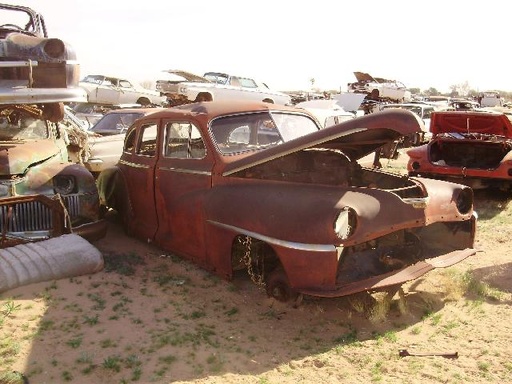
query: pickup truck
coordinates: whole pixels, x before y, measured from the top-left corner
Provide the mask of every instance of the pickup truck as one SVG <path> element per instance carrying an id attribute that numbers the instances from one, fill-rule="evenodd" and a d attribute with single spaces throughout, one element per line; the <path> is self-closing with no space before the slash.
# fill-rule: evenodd
<path id="1" fill-rule="evenodd" d="M 220 100 L 252 100 L 278 104 L 283 105 L 291 105 L 291 97 L 287 94 L 269 89 L 265 84 L 258 82 L 251 78 L 237 76 L 216 72 L 207 72 L 202 77 L 185 71 L 177 70 L 166 70 L 165 72 L 174 76 L 175 79 L 159 80 L 156 81 L 156 88 L 162 96 L 166 96 L 170 106 L 185 104 L 193 102 Z"/>

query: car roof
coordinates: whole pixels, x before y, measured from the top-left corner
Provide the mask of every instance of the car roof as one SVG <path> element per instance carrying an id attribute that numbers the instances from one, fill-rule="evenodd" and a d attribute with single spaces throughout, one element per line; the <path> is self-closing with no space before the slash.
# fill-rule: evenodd
<path id="1" fill-rule="evenodd" d="M 186 104 L 168 108 L 155 108 L 160 111 L 154 117 L 158 117 L 176 114 L 182 115 L 184 113 L 199 116 L 203 115 L 208 117 L 209 120 L 219 116 L 248 112 L 269 111 L 292 111 L 312 116 L 308 112 L 302 109 L 269 103 L 254 101 L 238 101 L 230 100 L 228 101 L 219 101 L 194 103 Z"/>
<path id="2" fill-rule="evenodd" d="M 167 108 L 160 108 L 156 107 L 158 108 L 119 108 L 110 110 L 104 113 L 107 114 L 119 114 L 138 113 L 142 113 L 147 114 L 155 112 L 158 112 L 162 110 L 165 110 Z"/>

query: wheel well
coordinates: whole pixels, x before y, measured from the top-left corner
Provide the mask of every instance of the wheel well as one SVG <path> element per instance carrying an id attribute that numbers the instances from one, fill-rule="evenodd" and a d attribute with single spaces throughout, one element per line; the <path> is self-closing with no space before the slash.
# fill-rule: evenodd
<path id="1" fill-rule="evenodd" d="M 146 106 L 152 103 L 150 101 L 147 97 L 141 97 L 137 100 L 137 104 L 142 104 L 140 105 Z"/>
<path id="2" fill-rule="evenodd" d="M 377 89 L 373 89 L 370 93 L 371 98 L 375 99 L 379 98 L 380 94 L 379 90 Z"/>
<path id="3" fill-rule="evenodd" d="M 234 238 L 232 245 L 231 259 L 232 271 L 248 269 L 247 263 L 249 260 L 254 271 L 264 276 L 281 265 L 281 263 L 277 255 L 270 244 L 260 240 L 244 235 L 239 235 Z"/>
<path id="4" fill-rule="evenodd" d="M 196 97 L 195 101 L 197 102 L 208 101 L 213 101 L 213 97 L 211 93 L 207 92 L 200 92 Z"/>

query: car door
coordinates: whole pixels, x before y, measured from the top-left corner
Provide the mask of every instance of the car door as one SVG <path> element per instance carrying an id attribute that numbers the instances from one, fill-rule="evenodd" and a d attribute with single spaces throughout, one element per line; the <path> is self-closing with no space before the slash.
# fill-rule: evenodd
<path id="1" fill-rule="evenodd" d="M 117 91 L 118 89 L 119 97 L 118 95 L 119 104 L 131 104 L 136 102 L 138 98 L 138 94 L 135 88 L 130 81 L 126 80 L 119 80 L 118 87 Z"/>
<path id="2" fill-rule="evenodd" d="M 158 162 L 155 172 L 155 196 L 159 223 L 155 239 L 162 248 L 172 250 L 200 264 L 207 266 L 205 243 L 205 226 L 204 203 L 211 188 L 212 167 L 214 162 L 212 153 L 206 150 L 206 145 L 197 124 L 192 121 L 163 120 L 162 130 L 164 134 L 163 153 Z"/>
<path id="3" fill-rule="evenodd" d="M 132 213 L 129 225 L 130 228 L 136 236 L 144 239 L 153 240 L 158 226 L 158 220 L 156 212 L 154 187 L 155 189 L 155 168 L 159 151 L 158 151 L 160 139 L 158 132 L 158 120 L 143 120 L 135 123 L 136 128 L 130 131 L 126 138 L 122 156 L 119 165 L 123 173 L 126 187 L 129 198 L 130 208 Z"/>
<path id="4" fill-rule="evenodd" d="M 96 103 L 113 104 L 120 104 L 120 94 L 118 84 L 118 79 L 112 78 L 105 78 L 103 82 L 97 87 L 96 92 Z"/>

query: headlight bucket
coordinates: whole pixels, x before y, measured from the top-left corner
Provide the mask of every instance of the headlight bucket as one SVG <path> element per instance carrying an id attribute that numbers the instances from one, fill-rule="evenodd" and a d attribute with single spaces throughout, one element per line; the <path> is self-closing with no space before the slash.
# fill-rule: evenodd
<path id="1" fill-rule="evenodd" d="M 65 50 L 65 46 L 63 42 L 59 39 L 49 39 L 45 42 L 44 49 L 45 53 L 50 57 L 54 59 L 61 58 L 63 57 Z"/>
<path id="2" fill-rule="evenodd" d="M 68 195 L 74 193 L 76 193 L 77 185 L 76 181 L 74 176 L 68 175 L 58 175 L 53 178 L 53 185 L 55 193 L 63 195 Z"/>
<path id="3" fill-rule="evenodd" d="M 336 218 L 334 222 L 334 231 L 336 235 L 339 239 L 344 240 L 348 239 L 355 231 L 357 226 L 357 214 L 354 209 L 348 207 L 344 207 L 339 213 Z"/>
<path id="4" fill-rule="evenodd" d="M 457 209 L 461 214 L 466 214 L 470 212 L 473 208 L 473 190 L 470 187 L 459 190 L 455 200 Z"/>

